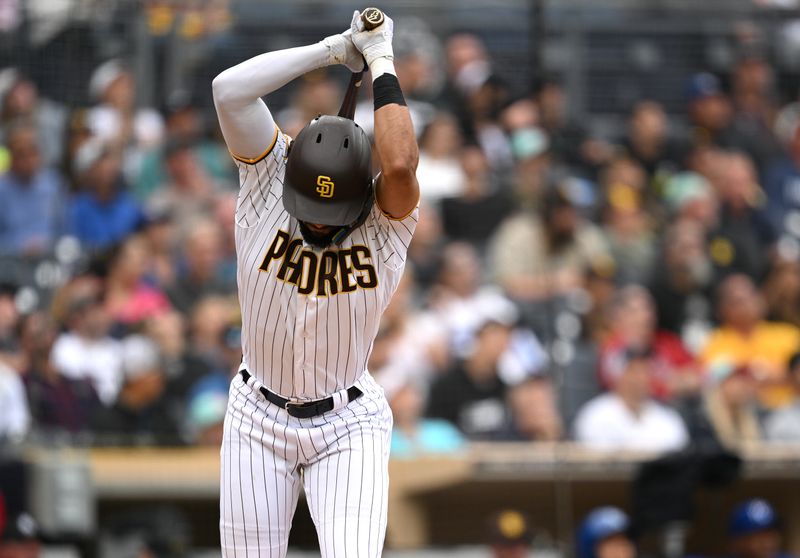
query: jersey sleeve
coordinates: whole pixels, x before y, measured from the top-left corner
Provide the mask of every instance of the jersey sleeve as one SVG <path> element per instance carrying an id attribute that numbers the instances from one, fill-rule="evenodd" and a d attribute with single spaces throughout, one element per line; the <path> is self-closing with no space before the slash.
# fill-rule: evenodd
<path id="1" fill-rule="evenodd" d="M 400 219 L 394 218 L 385 214 L 376 203 L 373 207 L 367 220 L 367 226 L 374 239 L 377 256 L 383 264 L 393 269 L 399 269 L 405 265 L 408 247 L 410 243 L 419 218 L 419 206 L 406 216 Z"/>
<path id="2" fill-rule="evenodd" d="M 239 170 L 240 189 L 236 209 L 236 222 L 238 226 L 245 227 L 253 226 L 265 215 L 281 202 L 288 146 L 290 140 L 276 126 L 275 135 L 270 146 L 258 158 L 246 159 L 233 155 Z"/>

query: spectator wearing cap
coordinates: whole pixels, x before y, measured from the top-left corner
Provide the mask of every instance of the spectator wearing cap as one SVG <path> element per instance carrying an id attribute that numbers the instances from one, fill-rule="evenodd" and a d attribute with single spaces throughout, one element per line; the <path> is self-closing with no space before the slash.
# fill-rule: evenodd
<path id="1" fill-rule="evenodd" d="M 659 329 L 654 301 L 651 294 L 644 288 L 634 284 L 617 290 L 610 304 L 610 332 L 601 346 L 598 370 L 601 384 L 608 389 L 613 385 L 625 360 L 623 354 L 632 350 L 650 354 L 648 371 L 651 396 L 663 402 L 698 394 L 701 386 L 700 372 L 694 359 L 674 333 Z"/>
<path id="2" fill-rule="evenodd" d="M 750 368 L 745 365 L 738 365 L 728 361 L 720 360 L 710 364 L 707 368 L 708 385 L 704 391 L 701 406 L 696 415 L 686 418 L 694 442 L 701 445 L 718 444 L 733 452 L 755 444 L 763 438 L 756 407 L 757 389 L 758 384 Z"/>
<path id="3" fill-rule="evenodd" d="M 11 159 L 9 170 L 0 177 L 0 254 L 16 256 L 37 255 L 52 249 L 67 227 L 67 217 L 65 213 L 66 193 L 61 177 L 52 169 L 43 165 L 36 127 L 24 121 L 18 121 L 11 125 L 6 132 L 6 140 Z"/>
<path id="4" fill-rule="evenodd" d="M 643 182 L 636 183 L 614 181 L 605 184 L 604 205 L 602 212 L 602 231 L 615 264 L 617 279 L 621 284 L 634 283 L 643 283 L 649 275 L 655 260 L 656 250 L 654 223 L 645 206 Z M 623 165 L 631 165 L 634 174 L 643 178 L 639 165 L 630 161 L 616 163 Z"/>
<path id="5" fill-rule="evenodd" d="M 426 417 L 444 419 L 456 425 L 462 433 L 472 440 L 486 440 L 508 431 L 511 421 L 510 412 L 506 402 L 508 387 L 499 376 L 501 356 L 508 350 L 512 336 L 512 330 L 510 326 L 496 321 L 486 321 L 477 332 L 474 342 L 466 358 L 458 360 L 449 371 L 436 378 L 431 386 L 427 406 Z"/>
<path id="6" fill-rule="evenodd" d="M 599 229 L 581 217 L 579 209 L 582 194 L 578 181 L 565 180 L 551 186 L 545 195 L 540 213 L 525 212 L 510 217 L 501 224 L 491 244 L 489 251 L 490 266 L 497 281 L 512 298 L 523 303 L 531 303 L 566 293 L 579 287 L 586 269 L 596 262 L 611 259 L 607 245 Z"/>
<path id="7" fill-rule="evenodd" d="M 635 558 L 639 553 L 629 533 L 631 526 L 630 518 L 619 508 L 609 506 L 594 509 L 585 517 L 578 530 L 576 540 L 576 558 Z"/>
<path id="8" fill-rule="evenodd" d="M 747 367 L 755 376 L 759 384 L 759 402 L 768 409 L 774 409 L 789 403 L 793 396 L 793 390 L 787 379 L 786 366 L 790 356 L 800 348 L 800 329 L 790 324 L 769 322 L 765 320 L 765 304 L 752 279 L 742 273 L 728 276 L 719 286 L 716 299 L 716 311 L 721 325 L 712 333 L 700 354 L 700 360 L 706 367 L 718 361 L 726 361 L 737 367 Z"/>
<path id="9" fill-rule="evenodd" d="M 791 558 L 791 556 L 782 550 L 783 539 L 780 519 L 774 508 L 764 499 L 752 499 L 741 503 L 733 509 L 729 517 L 728 526 L 728 539 L 731 558 Z"/>
<path id="10" fill-rule="evenodd" d="M 730 133 L 730 128 L 733 116 L 733 111 L 729 97 L 724 93 L 719 78 L 714 74 L 707 72 L 701 72 L 692 76 L 686 84 L 685 95 L 689 120 L 694 127 L 693 132 L 692 143 L 706 145 L 710 144 L 722 147 L 734 147 Z"/>
<path id="11" fill-rule="evenodd" d="M 70 209 L 70 227 L 73 233 L 86 248 L 93 250 L 104 250 L 122 241 L 144 223 L 144 214 L 139 204 L 127 191 L 121 172 L 119 152 L 99 139 L 85 141 L 77 151 L 74 164 L 75 170 L 80 179 L 81 191 L 73 198 Z"/>
<path id="12" fill-rule="evenodd" d="M 790 358 L 788 366 L 788 373 L 789 379 L 794 389 L 794 397 L 792 403 L 771 413 L 767 418 L 765 424 L 765 432 L 767 440 L 778 442 L 800 443 L 800 351 Z"/>
<path id="13" fill-rule="evenodd" d="M 617 355 L 614 369 L 616 373 L 609 392 L 597 396 L 589 401 L 579 410 L 574 423 L 575 440 L 595 449 L 663 452 L 682 448 L 688 441 L 688 433 L 680 415 L 673 410 L 654 401 L 650 395 L 650 381 L 653 364 L 653 356 L 650 350 L 630 347 Z"/>
<path id="14" fill-rule="evenodd" d="M 96 104 L 89 112 L 87 122 L 94 135 L 102 141 L 113 145 L 119 149 L 125 150 L 126 168 L 138 168 L 138 161 L 142 151 L 156 146 L 162 141 L 164 133 L 164 123 L 159 113 L 153 109 L 136 107 L 136 86 L 134 75 L 123 60 L 113 59 L 103 63 L 94 70 L 89 82 L 89 96 Z M 132 172 L 127 176 L 131 177 L 136 175 Z"/>
<path id="15" fill-rule="evenodd" d="M 491 558 L 527 558 L 530 554 L 533 541 L 533 534 L 529 519 L 520 511 L 513 509 L 505 509 L 492 514 L 487 521 L 487 542 L 491 550 Z"/>

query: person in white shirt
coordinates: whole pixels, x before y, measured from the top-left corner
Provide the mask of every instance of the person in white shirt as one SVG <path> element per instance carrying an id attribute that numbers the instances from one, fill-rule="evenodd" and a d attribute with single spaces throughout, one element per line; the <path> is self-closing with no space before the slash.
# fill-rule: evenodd
<path id="1" fill-rule="evenodd" d="M 682 448 L 688 441 L 688 432 L 681 418 L 677 412 L 649 398 L 649 368 L 652 364 L 652 356 L 648 353 L 631 350 L 620 353 L 619 361 L 613 368 L 613 390 L 598 396 L 586 403 L 579 411 L 575 421 L 574 432 L 576 441 L 598 449 L 665 452 Z"/>
<path id="2" fill-rule="evenodd" d="M 71 379 L 88 379 L 92 381 L 100 399 L 104 405 L 111 406 L 116 400 L 123 381 L 122 350 L 120 343 L 108 335 L 110 320 L 101 300 L 95 295 L 82 293 L 71 302 L 67 319 L 67 330 L 56 339 L 52 356 L 54 365 L 60 374 Z"/>
<path id="3" fill-rule="evenodd" d="M 0 441 L 8 439 L 14 441 L 18 440 L 24 437 L 30 426 L 30 418 L 24 386 L 20 377 L 14 370 L 4 365 L 0 365 Z"/>

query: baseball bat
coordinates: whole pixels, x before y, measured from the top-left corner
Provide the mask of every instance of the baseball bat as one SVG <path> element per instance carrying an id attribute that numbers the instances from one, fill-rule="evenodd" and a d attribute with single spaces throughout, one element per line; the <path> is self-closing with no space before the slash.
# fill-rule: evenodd
<path id="1" fill-rule="evenodd" d="M 366 60 L 362 71 L 353 73 L 347 88 L 338 116 L 350 119 L 353 119 L 357 101 L 358 92 L 362 82 L 364 72 L 367 69 Z M 373 30 L 382 24 L 384 20 L 383 12 L 377 8 L 369 7 L 363 10 L 360 16 L 366 30 Z"/>

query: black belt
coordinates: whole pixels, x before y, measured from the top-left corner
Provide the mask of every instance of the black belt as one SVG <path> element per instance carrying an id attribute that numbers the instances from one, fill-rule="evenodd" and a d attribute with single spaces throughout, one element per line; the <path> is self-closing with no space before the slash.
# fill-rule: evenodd
<path id="1" fill-rule="evenodd" d="M 333 410 L 335 403 L 333 397 L 318 400 L 299 403 L 291 401 L 269 390 L 262 385 L 259 389 L 266 399 L 270 402 L 286 410 L 288 414 L 296 418 L 311 418 Z M 364 393 L 356 386 L 352 386 L 347 389 L 348 398 L 348 402 L 352 402 Z M 251 377 L 248 371 L 243 369 L 240 373 L 245 382 L 248 383 Z"/>

